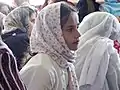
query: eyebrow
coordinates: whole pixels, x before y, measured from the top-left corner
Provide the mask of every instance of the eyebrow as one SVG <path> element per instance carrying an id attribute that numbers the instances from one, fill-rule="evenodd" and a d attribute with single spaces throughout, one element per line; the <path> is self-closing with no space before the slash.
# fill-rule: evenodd
<path id="1" fill-rule="evenodd" d="M 74 27 L 76 25 L 71 25 L 68 27 Z M 77 25 L 78 27 L 80 23 L 78 23 Z"/>

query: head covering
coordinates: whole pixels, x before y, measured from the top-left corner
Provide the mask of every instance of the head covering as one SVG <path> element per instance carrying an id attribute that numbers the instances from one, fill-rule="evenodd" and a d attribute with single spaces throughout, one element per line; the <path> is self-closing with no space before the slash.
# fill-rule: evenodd
<path id="1" fill-rule="evenodd" d="M 116 16 L 120 16 L 120 2 L 117 1 L 119 0 L 104 0 L 106 1 L 102 4 L 101 4 L 99 9 L 101 10 L 99 11 L 104 11 L 112 14 Z"/>
<path id="2" fill-rule="evenodd" d="M 16 6 L 19 6 L 30 5 L 29 2 L 29 0 L 14 0 L 14 4 L 15 2 Z"/>
<path id="3" fill-rule="evenodd" d="M 79 11 L 78 16 L 79 14 L 79 21 L 81 22 L 85 16 L 89 14 L 90 13 L 97 11 L 99 11 L 99 4 L 94 1 L 96 0 L 79 0 L 79 1 L 76 6 L 77 7 Z"/>
<path id="4" fill-rule="evenodd" d="M 3 20 L 6 16 L 6 15 L 0 12 L 0 33 L 1 33 L 4 26 L 3 25 Z"/>
<path id="5" fill-rule="evenodd" d="M 10 5 L 0 2 L 0 12 L 1 12 L 6 15 L 8 15 L 11 11 L 13 9 Z"/>
<path id="6" fill-rule="evenodd" d="M 77 49 L 76 54 L 77 55 L 75 67 L 76 69 L 76 73 L 78 78 L 79 84 L 79 86 L 88 85 L 88 84 L 91 85 L 91 90 L 102 90 L 104 83 L 106 79 L 106 75 L 109 63 L 109 61 L 110 55 L 109 50 L 114 49 L 113 46 L 113 42 L 111 39 L 119 39 L 120 37 L 118 38 L 118 34 L 120 34 L 120 26 L 118 21 L 116 17 L 108 13 L 104 12 L 94 12 L 85 17 L 79 26 L 79 30 L 81 35 L 80 40 L 78 47 L 78 51 Z"/>
<path id="7" fill-rule="evenodd" d="M 27 30 L 29 22 L 29 18 L 31 14 L 35 12 L 33 8 L 31 7 L 33 6 L 23 6 L 19 7 L 15 9 L 8 14 L 4 20 L 3 24 L 4 22 L 4 29 L 3 33 L 7 33 L 15 30 L 18 28 L 24 31 L 25 33 Z"/>
<path id="8" fill-rule="evenodd" d="M 68 90 L 77 90 L 78 87 L 76 87 L 77 83 L 75 74 L 73 68 L 70 68 L 74 66 L 68 63 L 73 62 L 74 62 L 73 59 L 73 52 L 72 54 L 69 48 L 68 48 L 62 35 L 62 31 L 60 23 L 60 13 L 61 3 L 64 4 L 66 4 L 68 7 L 67 3 L 63 2 L 58 2 L 60 3 L 56 3 L 49 5 L 42 9 L 38 16 L 36 20 L 36 22 L 31 34 L 30 41 L 30 47 L 32 52 L 44 53 L 49 55 L 61 68 L 66 68 L 64 69 L 68 68 L 70 73 L 71 74 L 69 74 L 71 78 L 69 83 L 71 83 L 74 85 L 69 84 L 72 88 Z"/>

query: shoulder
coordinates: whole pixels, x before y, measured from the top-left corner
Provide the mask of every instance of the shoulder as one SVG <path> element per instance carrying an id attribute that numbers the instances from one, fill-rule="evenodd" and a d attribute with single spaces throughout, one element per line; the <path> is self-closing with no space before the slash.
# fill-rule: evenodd
<path id="1" fill-rule="evenodd" d="M 24 37 L 22 38 L 27 37 L 28 39 L 28 35 L 27 32 L 23 29 L 16 28 L 16 29 L 11 30 L 13 31 L 5 30 L 5 32 L 3 32 L 2 37 L 2 39 L 4 39 L 12 37 Z"/>
<path id="2" fill-rule="evenodd" d="M 34 70 L 40 68 L 40 69 L 44 69 L 46 71 L 50 71 L 48 70 L 52 69 L 53 65 L 52 60 L 47 54 L 38 54 L 34 56 L 26 63 L 26 64 L 21 71 L 21 72 L 26 70 L 31 69 L 32 70 L 33 69 Z"/>
<path id="3" fill-rule="evenodd" d="M 29 60 L 27 64 L 24 66 L 20 72 L 21 78 L 22 76 L 23 81 L 26 85 L 27 87 L 31 88 L 33 88 L 29 90 L 35 89 L 32 87 L 36 87 L 40 89 L 43 89 L 43 87 L 41 86 L 52 87 L 53 84 L 54 86 L 55 80 L 55 75 L 54 71 L 53 66 L 50 60 L 51 59 L 48 55 L 44 54 L 39 54 L 33 57 L 33 58 Z M 32 81 L 33 83 L 31 84 L 30 82 Z"/>

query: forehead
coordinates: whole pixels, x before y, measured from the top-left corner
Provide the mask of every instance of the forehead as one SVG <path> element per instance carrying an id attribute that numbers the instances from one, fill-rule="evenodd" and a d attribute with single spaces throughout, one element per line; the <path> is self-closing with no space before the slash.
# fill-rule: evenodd
<path id="1" fill-rule="evenodd" d="M 79 21 L 78 14 L 76 12 L 72 12 L 69 16 L 68 20 L 65 25 L 67 26 L 74 25 L 78 25 Z"/>

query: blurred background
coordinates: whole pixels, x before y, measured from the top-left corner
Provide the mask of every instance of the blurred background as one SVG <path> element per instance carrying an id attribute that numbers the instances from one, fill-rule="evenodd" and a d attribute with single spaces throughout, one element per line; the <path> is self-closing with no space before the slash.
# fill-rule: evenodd
<path id="1" fill-rule="evenodd" d="M 31 5 L 36 5 L 34 6 L 39 5 L 44 5 L 42 4 L 46 1 L 44 0 L 29 0 Z M 11 6 L 14 5 L 14 0 L 0 0 L 0 2 L 1 2 L 11 5 Z M 78 1 L 79 0 L 67 0 L 73 2 L 74 3 Z"/>

